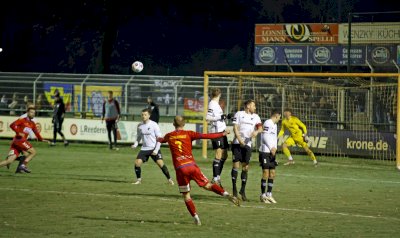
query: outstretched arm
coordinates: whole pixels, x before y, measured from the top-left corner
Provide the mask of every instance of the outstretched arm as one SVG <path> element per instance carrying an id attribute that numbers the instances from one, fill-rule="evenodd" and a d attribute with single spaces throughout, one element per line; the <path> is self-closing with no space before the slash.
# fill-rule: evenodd
<path id="1" fill-rule="evenodd" d="M 278 136 L 279 137 L 283 136 L 285 131 L 285 125 L 283 122 L 279 133 Z"/>
<path id="2" fill-rule="evenodd" d="M 205 134 L 192 131 L 191 131 L 190 135 L 192 142 L 193 140 L 204 139 L 214 139 L 222 137 L 230 133 L 229 130 L 224 131 L 226 132 L 214 133 L 209 133 Z"/>
<path id="3" fill-rule="evenodd" d="M 43 139 L 40 134 L 39 131 L 38 131 L 36 126 L 35 125 L 33 129 L 32 129 L 36 137 L 39 141 L 43 141 Z"/>
<path id="4" fill-rule="evenodd" d="M 296 121 L 297 125 L 300 127 L 303 132 L 303 134 L 307 134 L 307 129 L 304 123 L 302 122 L 297 118 Z"/>
<path id="5" fill-rule="evenodd" d="M 166 137 L 159 137 L 157 138 L 157 142 L 162 143 L 167 143 L 168 141 L 168 135 L 164 136 Z"/>

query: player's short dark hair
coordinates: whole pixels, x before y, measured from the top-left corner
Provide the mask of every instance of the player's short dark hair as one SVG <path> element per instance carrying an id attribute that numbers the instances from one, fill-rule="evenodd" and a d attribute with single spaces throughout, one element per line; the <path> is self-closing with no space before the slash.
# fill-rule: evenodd
<path id="1" fill-rule="evenodd" d="M 247 107 L 250 103 L 254 103 L 256 102 L 252 99 L 249 99 L 244 102 L 244 106 Z"/>
<path id="2" fill-rule="evenodd" d="M 108 91 L 109 94 L 113 94 L 113 91 L 109 90 L 111 91 Z"/>
<path id="3" fill-rule="evenodd" d="M 285 107 L 284 112 L 291 112 L 292 114 L 292 110 L 290 108 L 286 108 Z"/>
<path id="4" fill-rule="evenodd" d="M 277 110 L 273 110 L 271 113 L 271 117 L 277 115 L 281 115 L 281 112 Z"/>
<path id="5" fill-rule="evenodd" d="M 221 90 L 218 88 L 214 88 L 211 90 L 211 94 L 212 98 L 216 97 L 221 94 Z"/>
<path id="6" fill-rule="evenodd" d="M 151 115 L 152 110 L 148 108 L 146 108 L 141 111 L 143 112 L 147 112 Z"/>

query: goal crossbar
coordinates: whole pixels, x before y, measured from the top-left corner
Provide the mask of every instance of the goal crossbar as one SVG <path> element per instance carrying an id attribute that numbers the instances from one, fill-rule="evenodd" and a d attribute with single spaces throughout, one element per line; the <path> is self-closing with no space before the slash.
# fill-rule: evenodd
<path id="1" fill-rule="evenodd" d="M 307 77 L 319 77 L 330 78 L 328 77 L 337 78 L 342 77 L 357 78 L 355 77 L 374 78 L 389 77 L 397 79 L 397 99 L 396 122 L 396 135 L 400 135 L 400 109 L 399 111 L 400 103 L 400 73 L 322 73 L 300 72 L 249 72 L 227 71 L 204 71 L 204 93 L 203 91 L 204 98 L 203 133 L 208 133 L 208 124 L 206 120 L 206 115 L 208 111 L 209 93 L 209 83 L 210 77 L 214 76 L 223 77 L 238 77 L 231 80 L 239 79 L 241 76 L 244 77 L 246 76 L 251 77 L 251 76 L 258 77 L 276 77 L 280 78 Z M 396 164 L 397 168 L 400 168 L 400 140 L 396 140 Z M 207 158 L 207 140 L 203 140 L 202 149 L 202 154 L 203 158 Z"/>

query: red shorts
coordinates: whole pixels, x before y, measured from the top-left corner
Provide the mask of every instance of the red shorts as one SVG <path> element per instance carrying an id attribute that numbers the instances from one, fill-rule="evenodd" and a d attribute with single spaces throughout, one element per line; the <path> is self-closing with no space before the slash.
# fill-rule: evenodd
<path id="1" fill-rule="evenodd" d="M 193 180 L 201 187 L 204 187 L 209 181 L 201 171 L 199 167 L 196 165 L 190 165 L 176 170 L 176 177 L 179 187 L 179 191 L 182 193 L 191 191 L 190 190 L 190 181 Z"/>
<path id="2" fill-rule="evenodd" d="M 26 139 L 22 138 L 23 139 L 18 139 L 14 138 L 9 151 L 8 156 L 16 155 L 18 158 L 18 156 L 22 151 L 26 151 L 33 147 Z"/>

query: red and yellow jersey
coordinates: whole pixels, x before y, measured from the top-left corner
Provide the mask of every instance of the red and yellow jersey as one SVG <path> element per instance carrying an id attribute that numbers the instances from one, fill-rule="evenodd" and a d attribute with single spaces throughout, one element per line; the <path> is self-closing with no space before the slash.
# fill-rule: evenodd
<path id="1" fill-rule="evenodd" d="M 174 166 L 175 169 L 178 169 L 187 165 L 194 165 L 195 161 L 192 152 L 192 141 L 200 139 L 213 139 L 218 138 L 224 136 L 223 132 L 219 133 L 203 134 L 192 131 L 180 130 L 176 130 L 165 135 L 163 139 L 158 140 L 163 143 L 168 143 L 171 153 Z"/>
<path id="2" fill-rule="evenodd" d="M 24 134 L 23 138 L 26 139 L 27 139 L 30 133 L 33 132 L 38 140 L 41 141 L 43 140 L 38 130 L 34 121 L 28 117 L 23 117 L 25 118 L 20 118 L 12 123 L 10 126 L 11 129 L 16 132 L 16 134 L 15 138 L 16 138 L 20 139 L 21 137 L 20 133 L 22 133 Z"/>
<path id="3" fill-rule="evenodd" d="M 288 119 L 286 119 L 286 118 L 282 120 L 282 124 L 281 129 L 278 135 L 278 137 L 283 136 L 284 133 L 286 129 L 288 129 L 292 137 L 301 137 L 304 135 L 302 134 L 307 134 L 307 129 L 304 123 L 301 122 L 297 117 L 293 116 L 292 116 Z"/>

